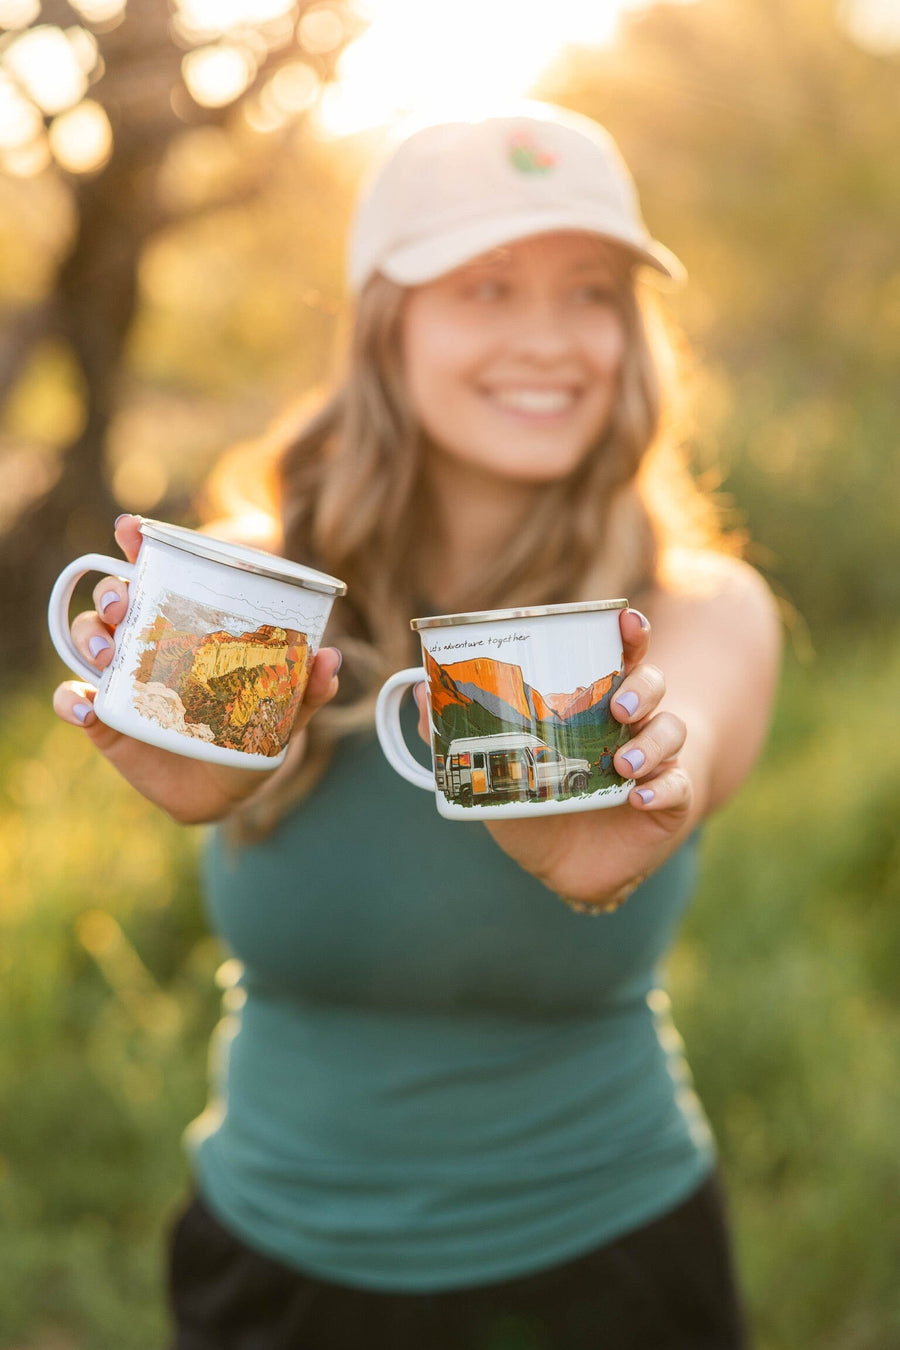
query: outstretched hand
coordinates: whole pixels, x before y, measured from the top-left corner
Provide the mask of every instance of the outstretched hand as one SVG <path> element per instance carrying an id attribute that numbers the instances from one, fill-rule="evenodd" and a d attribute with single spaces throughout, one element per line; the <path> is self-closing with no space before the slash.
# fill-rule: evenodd
<path id="1" fill-rule="evenodd" d="M 559 815 L 484 822 L 497 843 L 527 870 L 553 890 L 583 904 L 614 908 L 676 848 L 692 821 L 694 795 L 691 780 L 678 758 L 686 739 L 685 722 L 673 713 L 659 707 L 667 689 L 662 671 L 647 660 L 651 637 L 649 621 L 638 611 L 629 609 L 620 614 L 620 625 L 625 663 L 623 680 L 610 706 L 614 718 L 631 729 L 632 738 L 615 753 L 614 767 L 623 778 L 636 780 L 626 802 L 620 806 Z M 425 685 L 416 688 L 420 709 L 419 733 L 428 739 L 428 712 Z"/>
<path id="2" fill-rule="evenodd" d="M 80 681 L 68 680 L 58 686 L 53 697 L 54 710 L 61 719 L 79 727 L 122 776 L 145 796 L 183 824 L 218 820 L 259 788 L 272 774 L 207 763 L 151 746 L 115 731 L 100 720 L 93 707 L 96 688 Z M 128 584 L 122 578 L 104 577 L 93 590 L 95 609 L 78 614 L 72 624 L 72 640 L 84 659 L 101 673 L 114 657 L 113 634 L 125 615 L 128 602 Z M 301 733 L 315 712 L 336 694 L 340 654 L 335 648 L 322 648 L 312 662 L 308 683 L 294 726 L 294 737 Z M 135 561 L 141 545 L 140 517 L 126 514 L 116 522 L 115 537 L 127 561 Z"/>

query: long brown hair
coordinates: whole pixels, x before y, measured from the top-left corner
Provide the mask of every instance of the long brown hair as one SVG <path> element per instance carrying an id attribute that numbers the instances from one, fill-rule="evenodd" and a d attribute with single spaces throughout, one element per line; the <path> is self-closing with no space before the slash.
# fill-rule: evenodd
<path id="1" fill-rule="evenodd" d="M 336 605 L 325 641 L 337 643 L 344 655 L 340 696 L 312 720 L 298 769 L 279 775 L 240 812 L 237 832 L 246 838 L 262 834 L 319 779 L 337 737 L 371 725 L 376 691 L 389 673 L 419 660 L 410 618 L 435 611 L 418 583 L 434 519 L 422 466 L 430 446 L 408 398 L 401 356 L 401 331 L 406 289 L 375 275 L 359 297 L 345 357 L 345 368 L 333 392 L 297 430 L 282 422 L 253 453 L 254 474 L 259 475 L 262 456 L 271 467 L 282 553 L 344 579 L 349 591 Z M 617 292 L 626 338 L 617 396 L 609 424 L 573 475 L 540 491 L 527 521 L 474 586 L 460 587 L 447 612 L 553 603 L 615 595 L 637 600 L 658 579 L 673 548 L 709 549 L 729 546 L 714 499 L 697 486 L 677 448 L 679 369 L 676 344 L 653 294 L 639 291 L 623 254 L 616 269 Z"/>

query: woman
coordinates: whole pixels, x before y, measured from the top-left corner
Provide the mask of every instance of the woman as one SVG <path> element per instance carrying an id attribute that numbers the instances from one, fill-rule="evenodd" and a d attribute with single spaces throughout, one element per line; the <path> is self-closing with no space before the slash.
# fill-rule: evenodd
<path id="1" fill-rule="evenodd" d="M 747 776 L 764 738 L 778 669 L 778 619 L 766 585 L 725 547 L 713 513 L 672 454 L 662 382 L 671 360 L 644 297 L 643 273 L 681 274 L 679 263 L 647 234 L 627 167 L 601 127 L 561 110 L 534 104 L 509 116 L 426 127 L 401 142 L 373 176 L 356 214 L 349 248 L 355 319 L 345 375 L 329 403 L 284 445 L 279 462 L 279 532 L 269 546 L 344 578 L 350 592 L 335 608 L 332 637 L 346 658 L 338 693 L 338 650 L 320 650 L 288 763 L 266 782 L 140 746 L 100 725 L 84 685 L 61 685 L 54 703 L 140 791 L 182 821 L 221 821 L 207 856 L 211 922 L 242 962 L 243 1005 L 218 1071 L 217 1100 L 190 1134 L 198 1191 L 175 1230 L 171 1274 L 177 1350 L 386 1348 L 733 1348 L 744 1344 L 709 1130 L 693 1092 L 657 973 L 693 887 L 696 828 Z M 621 808 L 470 826 L 445 821 L 387 767 L 371 733 L 373 698 L 385 675 L 414 661 L 413 616 L 621 595 L 639 604 L 620 619 L 627 674 L 612 707 L 633 733 L 613 764 L 637 785 Z M 108 577 L 72 628 L 77 645 L 102 670 L 128 595 L 124 582 Z M 116 537 L 129 558 L 140 546 L 135 517 L 119 518 Z"/>

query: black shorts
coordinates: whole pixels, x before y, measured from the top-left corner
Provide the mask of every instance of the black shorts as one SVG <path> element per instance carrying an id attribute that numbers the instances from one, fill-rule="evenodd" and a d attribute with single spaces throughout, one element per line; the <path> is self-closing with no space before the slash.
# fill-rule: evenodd
<path id="1" fill-rule="evenodd" d="M 746 1345 L 719 1182 L 715 1177 L 666 1215 L 582 1257 L 523 1277 L 468 1289 L 429 1294 L 372 1292 L 310 1277 L 248 1248 L 220 1224 L 199 1198 L 194 1198 L 175 1225 L 171 1252 L 170 1293 L 176 1328 L 172 1350 L 745 1350 Z"/>

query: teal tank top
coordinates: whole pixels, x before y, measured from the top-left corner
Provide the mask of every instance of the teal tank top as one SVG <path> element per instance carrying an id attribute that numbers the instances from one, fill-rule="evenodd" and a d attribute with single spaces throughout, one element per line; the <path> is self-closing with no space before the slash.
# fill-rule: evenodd
<path id="1" fill-rule="evenodd" d="M 656 973 L 694 886 L 696 840 L 689 841 L 614 914 L 578 915 L 502 853 L 481 825 L 442 820 L 430 795 L 401 780 L 386 763 L 373 736 L 344 739 L 318 788 L 264 843 L 231 850 L 220 831 L 212 832 L 204 866 L 210 920 L 240 964 L 240 983 L 227 994 L 228 1013 L 214 1039 L 214 1084 L 210 1106 L 187 1133 L 199 1188 L 210 1208 L 246 1243 L 292 1267 L 341 1283 L 381 1290 L 434 1291 L 511 1278 L 573 1257 L 664 1213 L 697 1187 L 713 1165 L 712 1143 Z"/>

